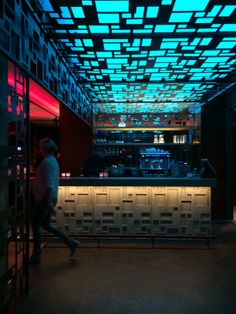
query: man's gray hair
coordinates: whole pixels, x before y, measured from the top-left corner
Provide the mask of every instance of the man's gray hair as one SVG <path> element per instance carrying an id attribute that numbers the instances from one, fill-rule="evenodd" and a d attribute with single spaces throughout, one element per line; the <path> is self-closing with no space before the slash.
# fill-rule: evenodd
<path id="1" fill-rule="evenodd" d="M 48 138 L 45 138 L 41 139 L 39 143 L 42 148 L 43 148 L 46 153 L 51 154 L 55 154 L 58 148 L 57 146 L 52 139 Z"/>

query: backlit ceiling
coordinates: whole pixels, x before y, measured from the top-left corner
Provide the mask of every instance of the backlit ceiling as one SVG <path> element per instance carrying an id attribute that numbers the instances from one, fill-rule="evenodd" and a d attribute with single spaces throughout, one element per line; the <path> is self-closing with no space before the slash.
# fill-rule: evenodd
<path id="1" fill-rule="evenodd" d="M 45 0 L 41 2 L 45 14 L 43 15 L 44 27 L 73 72 L 94 106 L 98 111 L 109 113 L 123 112 L 127 113 L 181 111 L 189 107 L 192 112 L 199 111 L 202 104 L 235 82 L 236 44 L 236 0 L 122 0 L 118 1 L 98 0 Z"/>

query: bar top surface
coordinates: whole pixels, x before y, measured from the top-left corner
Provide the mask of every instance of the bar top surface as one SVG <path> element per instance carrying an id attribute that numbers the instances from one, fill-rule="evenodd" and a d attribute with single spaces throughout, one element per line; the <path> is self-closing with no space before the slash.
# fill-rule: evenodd
<path id="1" fill-rule="evenodd" d="M 216 180 L 213 178 L 174 178 L 170 177 L 166 178 L 157 178 L 135 177 L 107 177 L 103 178 L 95 177 L 71 177 L 69 178 L 60 178 L 59 183 L 60 186 L 179 186 L 186 187 L 184 186 L 203 187 L 216 187 Z"/>

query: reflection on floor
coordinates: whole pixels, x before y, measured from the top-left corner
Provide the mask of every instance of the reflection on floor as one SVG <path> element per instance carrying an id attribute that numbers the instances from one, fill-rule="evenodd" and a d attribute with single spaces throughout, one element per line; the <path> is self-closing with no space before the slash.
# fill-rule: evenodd
<path id="1" fill-rule="evenodd" d="M 20 314 L 137 314 L 164 314 L 168 313 L 181 314 L 220 314 L 224 313 L 235 314 L 236 286 L 236 227 L 232 224 L 220 224 L 215 226 L 216 238 L 208 250 L 206 246 L 192 245 L 192 249 L 187 249 L 176 245 L 174 249 L 162 247 L 158 249 L 142 248 L 124 249 L 98 248 L 80 248 L 72 260 L 68 259 L 68 250 L 64 248 L 43 248 L 43 263 L 39 266 L 30 267 L 30 295 L 28 300 L 24 305 Z"/>

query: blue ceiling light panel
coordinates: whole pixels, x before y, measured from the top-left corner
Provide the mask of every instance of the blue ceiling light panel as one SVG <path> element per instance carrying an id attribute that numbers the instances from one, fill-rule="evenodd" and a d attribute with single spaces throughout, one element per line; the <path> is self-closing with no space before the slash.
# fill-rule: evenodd
<path id="1" fill-rule="evenodd" d="M 129 2 L 128 0 L 110 1 L 103 1 L 97 0 L 95 1 L 96 5 L 97 12 L 129 12 Z"/>
<path id="2" fill-rule="evenodd" d="M 182 23 L 189 22 L 193 14 L 194 13 L 172 13 L 169 20 L 170 23 Z"/>
<path id="3" fill-rule="evenodd" d="M 147 10 L 146 17 L 149 18 L 157 18 L 159 9 L 159 7 L 153 6 L 149 6 L 148 8 L 147 6 Z"/>
<path id="4" fill-rule="evenodd" d="M 104 23 L 116 24 L 120 22 L 119 14 L 98 14 L 98 17 L 99 23 L 103 24 Z"/>
<path id="5" fill-rule="evenodd" d="M 179 11 L 184 12 L 189 11 L 193 12 L 194 11 L 205 11 L 206 8 L 210 1 L 211 0 L 175 0 L 175 4 L 173 8 L 173 10 L 174 12 Z M 211 1 L 214 2 L 216 1 Z"/>
<path id="6" fill-rule="evenodd" d="M 65 18 L 71 18 L 71 15 L 69 11 L 68 7 L 60 7 L 62 13 L 62 17 Z"/>
<path id="7" fill-rule="evenodd" d="M 225 24 L 221 27 L 220 32 L 234 32 L 235 34 L 236 30 L 236 23 L 232 24 Z"/>
<path id="8" fill-rule="evenodd" d="M 71 7 L 73 14 L 75 18 L 85 18 L 84 11 L 83 13 L 83 8 L 81 7 Z"/>
<path id="9" fill-rule="evenodd" d="M 65 59 L 69 62 L 68 66 L 77 78 L 84 90 L 90 97 L 93 106 L 105 110 L 112 108 L 111 112 L 126 110 L 134 112 L 180 110 L 185 110 L 186 106 L 193 111 L 201 106 L 205 101 L 236 81 L 235 75 L 236 61 L 236 5 L 235 0 L 162 0 L 158 1 L 148 0 L 111 0 L 45 0 L 40 3 L 50 25 L 45 27 L 45 31 L 54 29 L 54 35 L 52 39 Z M 193 106 L 196 102 L 199 106 Z"/>
<path id="10" fill-rule="evenodd" d="M 93 34 L 104 34 L 109 33 L 109 29 L 107 25 L 90 25 L 89 28 L 90 28 L 90 32 Z"/>
<path id="11" fill-rule="evenodd" d="M 171 25 L 167 24 L 165 25 L 156 25 L 155 29 L 155 33 L 173 33 L 174 29 L 175 29 L 175 25 Z"/>

